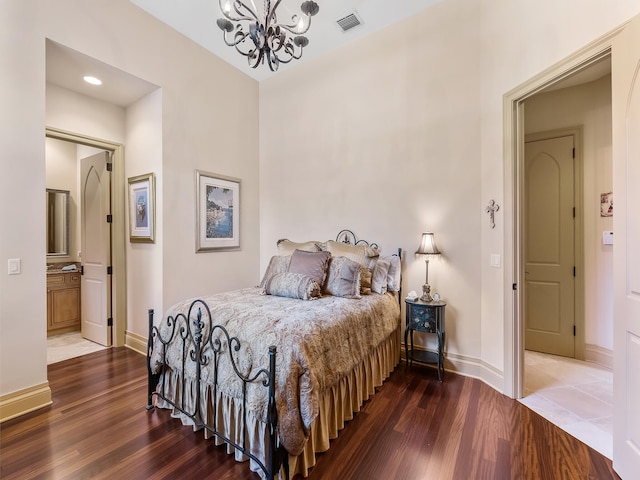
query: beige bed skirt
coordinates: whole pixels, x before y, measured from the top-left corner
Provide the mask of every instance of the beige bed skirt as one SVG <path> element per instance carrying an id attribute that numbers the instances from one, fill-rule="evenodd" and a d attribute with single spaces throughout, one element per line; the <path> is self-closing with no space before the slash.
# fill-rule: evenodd
<path id="1" fill-rule="evenodd" d="M 314 467 L 316 453 L 327 451 L 330 446 L 330 440 L 337 438 L 339 432 L 370 397 L 391 373 L 399 362 L 400 356 L 400 330 L 396 330 L 382 343 L 358 366 L 354 370 L 321 396 L 319 400 L 319 415 L 311 425 L 311 430 L 303 451 L 299 456 L 289 456 L 290 473 L 291 479 L 297 474 L 308 476 L 310 468 Z M 205 411 L 203 421 L 211 426 L 215 421 L 217 430 L 223 433 L 238 444 L 242 445 L 242 433 L 241 422 L 234 420 L 242 418 L 242 404 L 226 396 L 218 396 L 218 414 L 214 416 L 211 390 L 201 392 L 201 413 Z M 248 413 L 245 440 L 250 446 L 251 453 L 263 461 L 268 447 L 265 424 Z M 165 376 L 165 395 L 179 403 L 183 400 L 188 411 L 192 411 L 195 400 L 195 392 L 189 388 L 181 392 L 181 382 L 177 375 L 167 372 Z M 263 477 L 263 473 L 258 464 L 227 444 L 227 453 L 233 454 L 237 461 L 250 460 L 250 469 Z M 193 425 L 190 419 L 171 407 L 172 406 L 157 396 L 156 407 L 172 409 L 172 415 L 182 420 L 184 425 Z M 225 443 L 215 436 L 216 446 Z M 205 431 L 205 437 L 213 436 Z"/>
<path id="2" fill-rule="evenodd" d="M 330 440 L 337 438 L 339 431 L 344 428 L 345 422 L 354 418 L 354 413 L 358 412 L 365 401 L 375 393 L 375 388 L 381 386 L 384 381 L 391 373 L 399 362 L 400 352 L 399 332 L 395 331 L 359 366 L 322 396 L 319 403 L 320 409 L 319 415 L 311 426 L 311 432 L 303 451 L 299 456 L 289 456 L 290 471 L 291 479 L 297 474 L 308 476 L 310 468 L 315 465 L 315 454 L 327 451 L 330 445 Z"/>

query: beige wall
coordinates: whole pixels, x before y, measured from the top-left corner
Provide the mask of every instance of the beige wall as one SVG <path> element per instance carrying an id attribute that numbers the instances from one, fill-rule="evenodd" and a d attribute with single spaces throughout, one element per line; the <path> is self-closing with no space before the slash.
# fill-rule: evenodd
<path id="1" fill-rule="evenodd" d="M 505 208 L 504 194 L 511 180 L 504 162 L 503 103 L 504 94 L 624 22 L 640 10 L 636 1 L 622 1 L 612 5 L 592 0 L 581 2 L 579 12 L 572 1 L 493 1 L 447 0 L 395 25 L 260 84 L 261 214 L 261 256 L 262 268 L 274 252 L 276 238 L 287 237 L 297 240 L 329 237 L 340 228 L 352 228 L 362 237 L 376 239 L 387 252 L 398 246 L 405 249 L 404 291 L 419 289 L 424 277 L 424 263 L 413 256 L 422 230 L 433 230 L 444 257 L 430 264 L 430 282 L 447 300 L 447 356 L 453 368 L 480 377 L 500 390 L 512 380 L 504 381 L 506 326 L 514 321 L 507 306 L 513 280 L 504 219 L 513 213 Z M 496 217 L 496 228 L 491 230 L 485 208 L 492 199 L 502 206 Z M 490 267 L 490 254 L 500 255 L 502 268 Z"/>
<path id="2" fill-rule="evenodd" d="M 164 184 L 167 178 L 163 169 L 162 110 L 162 90 L 158 89 L 126 108 L 125 168 L 125 178 L 151 173 L 155 174 L 155 244 L 126 242 L 127 272 L 127 334 L 144 336 L 148 328 L 147 310 L 153 306 L 160 314 L 164 309 L 165 305 L 163 301 L 164 285 L 163 274 L 164 266 L 162 261 L 165 235 L 164 224 Z M 130 225 L 128 192 L 127 191 L 126 214 L 126 234 L 128 238 Z"/>
<path id="3" fill-rule="evenodd" d="M 503 207 L 492 231 L 484 210 L 490 198 L 502 205 L 509 180 L 505 175 L 503 136 L 503 97 L 508 91 L 640 12 L 637 0 L 610 2 L 584 0 L 577 11 L 575 2 L 551 0 L 447 0 L 407 20 L 267 80 L 259 85 L 126 1 L 34 0 L 1 3 L 0 92 L 0 123 L 3 174 L 0 178 L 0 225 L 0 259 L 4 266 L 9 258 L 22 258 L 22 275 L 0 274 L 0 395 L 46 382 L 45 329 L 44 223 L 24 220 L 44 217 L 45 38 L 49 38 L 162 87 L 162 217 L 161 274 L 164 306 L 182 298 L 256 283 L 279 237 L 328 239 L 340 228 L 350 227 L 362 237 L 377 240 L 387 253 L 400 246 L 406 250 L 404 290 L 421 288 L 425 264 L 413 256 L 423 229 L 434 231 L 444 256 L 430 267 L 430 282 L 447 300 L 448 359 L 459 369 L 482 378 L 501 390 L 505 353 L 504 332 L 512 314 L 504 308 L 511 292 L 505 255 L 502 268 L 490 268 L 488 255 L 508 252 L 504 218 L 511 213 Z M 242 249 L 236 253 L 194 254 L 194 172 L 195 168 L 242 178 Z M 13 366 L 17 357 L 23 358 L 19 370 Z"/>
<path id="4" fill-rule="evenodd" d="M 597 81 L 577 87 L 559 90 L 535 96 L 527 100 L 525 106 L 525 123 L 526 133 L 534 133 L 579 126 L 583 127 L 582 161 L 583 165 L 584 253 L 585 277 L 585 344 L 613 350 L 613 246 L 602 244 L 602 231 L 613 229 L 613 217 L 600 217 L 600 194 L 612 191 L 611 122 L 611 77 L 607 76 Z"/>
<path id="5" fill-rule="evenodd" d="M 482 229 L 482 280 L 483 290 L 482 321 L 482 360 L 505 370 L 512 370 L 510 346 L 512 342 L 513 319 L 511 307 L 514 260 L 510 256 L 513 250 L 511 231 L 504 228 L 506 224 L 513 226 L 513 202 L 503 194 L 512 195 L 513 181 L 511 166 L 503 160 L 509 157 L 505 149 L 503 132 L 505 113 L 503 109 L 505 94 L 519 86 L 545 69 L 550 67 L 619 26 L 640 11 L 640 4 L 634 1 L 603 3 L 596 0 L 582 1 L 577 9 L 575 2 L 534 1 L 516 2 L 499 0 L 484 2 L 482 25 L 482 66 L 481 105 L 482 112 L 481 143 L 481 173 L 482 195 L 484 201 L 495 195 L 504 207 L 495 230 Z M 489 254 L 503 251 L 503 272 L 488 266 Z M 512 394 L 513 378 L 508 372 L 505 378 L 505 391 Z M 506 359 L 511 363 L 504 365 Z"/>
<path id="6" fill-rule="evenodd" d="M 261 182 L 261 259 L 263 266 L 275 252 L 275 241 L 283 237 L 300 240 L 333 238 L 341 228 L 350 228 L 360 237 L 377 242 L 388 255 L 400 246 L 405 252 L 403 291 L 421 290 L 425 275 L 425 261 L 414 255 L 423 231 L 433 231 L 443 257 L 430 262 L 429 278 L 431 286 L 447 300 L 447 346 L 450 358 L 480 358 L 480 275 L 479 254 L 480 165 L 478 161 L 480 120 L 479 103 L 479 2 L 447 0 L 407 20 L 260 84 Z"/>
<path id="7" fill-rule="evenodd" d="M 143 305 L 161 311 L 164 305 L 181 298 L 253 284 L 259 276 L 258 219 L 258 84 L 125 0 L 104 1 L 61 0 L 56 2 L 33 0 L 24 2 L 2 2 L 0 9 L 2 40 L 0 44 L 0 111 L 11 113 L 1 116 L 2 174 L 0 180 L 0 224 L 5 225 L 0 236 L 0 258 L 4 266 L 9 258 L 22 258 L 22 274 L 15 275 L 0 274 L 0 396 L 46 383 L 45 229 L 44 224 L 45 155 L 45 125 L 116 142 L 131 141 L 133 152 L 141 148 L 131 137 L 138 112 L 157 117 L 151 121 L 163 130 L 160 136 L 149 135 L 156 144 L 140 161 L 140 170 L 130 174 L 146 173 L 152 167 L 160 177 L 163 212 L 161 222 L 162 241 L 141 252 L 136 267 L 154 261 L 155 269 L 131 280 L 140 282 L 142 295 L 149 295 L 151 304 Z M 45 98 L 45 41 L 46 37 L 161 87 L 161 97 L 122 113 L 122 124 L 114 124 L 111 117 L 94 121 L 94 117 L 58 116 Z M 243 182 L 242 200 L 241 251 L 195 255 L 194 183 L 195 168 L 241 178 Z M 163 294 L 149 293 L 148 281 L 158 283 Z M 134 334 L 146 335 L 134 316 Z"/>

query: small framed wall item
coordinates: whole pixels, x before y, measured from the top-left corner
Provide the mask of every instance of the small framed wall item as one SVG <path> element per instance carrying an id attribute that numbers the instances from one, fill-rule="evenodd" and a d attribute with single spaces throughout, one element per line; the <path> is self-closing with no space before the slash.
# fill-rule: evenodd
<path id="1" fill-rule="evenodd" d="M 613 216 L 613 195 L 614 194 L 611 192 L 600 194 L 600 216 L 603 217 Z"/>
<path id="2" fill-rule="evenodd" d="M 240 245 L 239 229 L 240 225 L 240 179 L 205 172 L 196 170 L 196 252 L 239 249 Z"/>
<path id="3" fill-rule="evenodd" d="M 130 242 L 154 243 L 155 239 L 155 177 L 153 173 L 135 176 L 128 179 L 129 189 L 129 220 Z"/>

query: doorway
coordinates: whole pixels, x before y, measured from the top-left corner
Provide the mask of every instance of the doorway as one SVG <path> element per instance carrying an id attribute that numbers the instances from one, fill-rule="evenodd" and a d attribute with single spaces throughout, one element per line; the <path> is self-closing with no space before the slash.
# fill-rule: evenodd
<path id="1" fill-rule="evenodd" d="M 506 347 L 505 354 L 505 375 L 504 392 L 514 398 L 522 398 L 524 390 L 524 298 L 522 294 L 522 287 L 525 283 L 523 214 L 524 202 L 524 181 L 525 119 L 525 104 L 539 93 L 545 93 L 571 85 L 578 85 L 595 72 L 599 76 L 598 70 L 603 68 L 610 74 L 611 39 L 607 37 L 602 39 L 571 57 L 562 63 L 552 67 L 505 95 L 505 179 L 505 198 L 510 199 L 505 202 L 505 260 L 504 283 L 505 287 L 504 308 L 505 312 L 511 312 L 513 321 L 505 322 Z M 531 128 L 530 132 L 545 131 L 561 127 L 537 126 L 528 121 L 526 127 Z M 590 291 L 590 286 L 585 284 L 584 290 L 586 296 Z M 576 337 L 585 334 L 577 328 Z M 573 121 L 568 125 L 578 125 L 582 122 Z M 611 117 L 611 106 L 606 110 Z M 580 352 L 575 353 L 580 358 Z"/>
<path id="2" fill-rule="evenodd" d="M 552 77 L 533 87 L 531 92 L 513 104 L 517 132 L 512 139 L 514 151 L 514 223 L 514 262 L 512 271 L 514 319 L 514 395 L 535 411 L 567 431 L 611 458 L 612 441 L 610 431 L 613 406 L 611 371 L 581 360 L 598 360 L 589 355 L 595 346 L 605 343 L 600 333 L 607 330 L 611 341 L 613 333 L 613 303 L 609 298 L 606 328 L 597 327 L 601 312 L 592 307 L 603 301 L 603 291 L 612 284 L 613 274 L 603 275 L 598 262 L 603 249 L 598 241 L 602 229 L 597 198 L 600 192 L 609 189 L 613 170 L 611 162 L 611 89 L 609 51 L 604 49 L 562 74 Z M 598 398 L 586 392 L 595 385 L 603 396 Z M 542 355 L 534 351 L 547 351 L 559 356 Z M 566 76 L 570 79 L 569 85 L 558 80 Z M 592 411 L 583 407 L 598 404 Z M 575 431 L 566 430 L 577 425 L 581 427 Z M 613 345 L 606 345 L 611 356 Z M 599 102 L 593 106 L 591 101 L 597 97 Z"/>
<path id="3" fill-rule="evenodd" d="M 109 186 L 112 217 L 109 234 L 111 245 L 111 273 L 110 277 L 111 291 L 111 329 L 112 333 L 111 344 L 115 346 L 123 346 L 125 342 L 126 316 L 126 279 L 125 248 L 126 228 L 124 161 L 124 148 L 121 144 L 51 128 L 47 128 L 45 137 L 90 147 L 107 152 L 112 160 L 111 182 Z"/>

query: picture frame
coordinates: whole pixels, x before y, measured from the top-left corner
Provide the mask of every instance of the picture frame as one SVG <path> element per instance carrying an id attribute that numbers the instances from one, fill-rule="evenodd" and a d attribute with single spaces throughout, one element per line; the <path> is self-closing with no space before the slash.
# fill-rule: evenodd
<path id="1" fill-rule="evenodd" d="M 611 192 L 600 194 L 600 217 L 608 217 L 613 216 L 613 193 Z"/>
<path id="2" fill-rule="evenodd" d="M 241 180 L 237 178 L 196 170 L 196 252 L 219 251 L 240 249 L 240 192 Z"/>
<path id="3" fill-rule="evenodd" d="M 129 192 L 129 240 L 133 243 L 155 243 L 155 177 L 154 173 L 148 173 L 146 174 L 128 178 Z"/>

